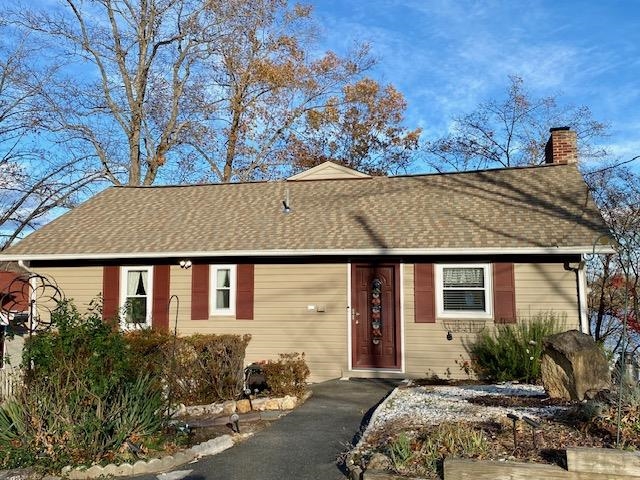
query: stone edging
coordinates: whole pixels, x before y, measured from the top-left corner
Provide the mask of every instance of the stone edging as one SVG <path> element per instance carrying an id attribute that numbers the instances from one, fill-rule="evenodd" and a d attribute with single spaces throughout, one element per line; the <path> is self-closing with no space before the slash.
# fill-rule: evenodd
<path id="1" fill-rule="evenodd" d="M 235 445 L 231 435 L 224 435 L 199 444 L 186 450 L 177 452 L 173 455 L 160 458 L 155 458 L 148 460 L 139 460 L 132 464 L 128 463 L 118 464 L 109 464 L 105 466 L 95 465 L 89 468 L 67 466 L 62 469 L 62 476 L 71 480 L 78 480 L 93 479 L 101 477 L 118 476 L 129 476 L 145 474 L 151 474 L 163 472 L 205 456 L 215 455 Z"/>
<path id="2" fill-rule="evenodd" d="M 362 434 L 358 442 L 348 455 L 345 461 L 346 468 L 349 472 L 349 476 L 350 480 L 360 480 L 364 479 L 364 472 L 361 466 L 356 464 L 353 458 L 354 454 L 364 442 L 368 435 L 379 414 L 386 406 L 396 395 L 400 387 L 396 387 L 382 402 L 376 409 L 372 415 L 365 430 Z"/>
<path id="3" fill-rule="evenodd" d="M 173 455 L 145 460 L 139 460 L 134 463 L 110 464 L 105 466 L 95 465 L 88 468 L 67 466 L 62 469 L 62 477 L 72 480 L 84 480 L 105 477 L 133 476 L 135 475 L 160 473 L 191 462 L 205 456 L 215 455 L 233 446 L 234 442 L 232 435 L 223 435 L 196 445 L 188 449 L 177 452 Z M 282 410 L 289 410 L 304 403 L 313 393 L 309 389 L 300 399 L 287 396 L 280 399 L 265 399 L 254 406 L 254 410 L 263 411 L 269 409 L 275 409 L 271 405 L 267 405 L 267 401 L 273 401 L 272 405 L 290 406 Z M 233 401 L 233 404 L 225 401 L 226 405 L 214 404 L 198 407 L 185 407 L 185 411 L 189 413 L 213 413 L 212 410 L 218 413 L 233 413 L 237 411 L 237 402 Z"/>

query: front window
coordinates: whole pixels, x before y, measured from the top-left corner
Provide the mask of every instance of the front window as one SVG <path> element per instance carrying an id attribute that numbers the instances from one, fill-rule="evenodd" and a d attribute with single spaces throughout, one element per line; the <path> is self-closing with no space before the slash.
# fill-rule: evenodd
<path id="1" fill-rule="evenodd" d="M 152 300 L 152 267 L 123 267 L 122 272 L 122 293 L 121 297 L 122 303 L 122 323 L 125 328 L 137 328 L 151 326 Z"/>
<path id="2" fill-rule="evenodd" d="M 211 269 L 212 278 L 210 283 L 215 287 L 211 289 L 212 293 L 212 297 L 211 302 L 213 315 L 235 315 L 235 309 L 236 270 L 235 265 L 214 265 Z"/>
<path id="3" fill-rule="evenodd" d="M 454 265 L 438 265 L 437 271 L 438 299 L 438 313 L 440 317 L 456 318 L 485 318 L 491 316 L 491 296 L 490 269 L 488 264 L 458 264 Z"/>

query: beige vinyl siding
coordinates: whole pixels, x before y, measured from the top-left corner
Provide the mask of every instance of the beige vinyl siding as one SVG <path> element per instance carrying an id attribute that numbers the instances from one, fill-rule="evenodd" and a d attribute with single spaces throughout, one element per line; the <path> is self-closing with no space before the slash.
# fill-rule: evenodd
<path id="1" fill-rule="evenodd" d="M 103 279 L 103 267 L 56 267 L 54 268 L 38 268 L 35 272 L 43 276 L 53 279 L 62 293 L 65 299 L 72 301 L 81 312 L 86 312 L 91 301 L 97 298 L 102 293 Z"/>
<path id="2" fill-rule="evenodd" d="M 452 342 L 446 339 L 447 331 L 441 319 L 437 319 L 435 323 L 415 323 L 414 292 L 414 264 L 405 264 L 403 277 L 404 289 L 405 348 L 405 373 L 411 377 L 421 377 L 435 375 L 441 378 L 459 378 L 464 376 L 455 362 L 462 356 L 467 357 L 463 342 L 472 336 L 465 334 L 455 333 Z"/>
<path id="3" fill-rule="evenodd" d="M 404 285 L 405 351 L 405 370 L 408 377 L 437 375 L 442 378 L 462 378 L 466 376 L 460 368 L 461 359 L 469 359 L 465 344 L 473 340 L 476 334 L 452 331 L 453 341 L 447 341 L 448 324 L 455 326 L 455 321 L 437 318 L 435 323 L 415 323 L 414 306 L 414 264 L 405 264 L 403 277 Z M 541 312 L 551 311 L 567 314 L 567 328 L 578 328 L 577 288 L 574 272 L 565 271 L 562 264 L 514 264 L 516 308 L 520 318 L 527 318 Z M 494 328 L 493 321 L 486 321 L 486 328 Z"/>
<path id="4" fill-rule="evenodd" d="M 178 298 L 172 300 L 169 317 L 170 329 L 173 330 L 177 311 L 179 335 L 188 335 L 196 333 L 231 334 L 252 334 L 245 361 L 250 362 L 277 358 L 278 353 L 305 352 L 312 373 L 311 380 L 316 381 L 339 377 L 348 371 L 347 329 L 347 264 L 305 264 L 277 265 L 255 265 L 254 287 L 254 320 L 237 320 L 232 316 L 217 316 L 204 320 L 191 321 L 191 270 L 171 266 L 170 293 Z M 453 341 L 446 340 L 447 331 L 453 320 L 436 319 L 436 323 L 414 323 L 414 264 L 404 264 L 403 268 L 404 362 L 406 374 L 411 377 L 430 375 L 458 378 L 465 376 L 456 362 L 468 357 L 464 344 L 474 338 L 474 334 L 453 331 Z M 521 318 L 531 317 L 540 312 L 551 311 L 567 314 L 567 328 L 578 328 L 577 295 L 575 273 L 564 269 L 561 263 L 530 264 L 520 263 L 514 266 L 517 311 Z M 83 312 L 102 289 L 102 267 L 39 268 L 38 272 L 55 279 L 67 299 L 71 297 Z M 323 306 L 326 312 L 309 311 L 308 305 Z M 486 321 L 487 328 L 493 328 L 493 321 Z"/>
<path id="5" fill-rule="evenodd" d="M 50 283 L 57 285 L 62 294 L 64 299 L 73 300 L 75 304 L 82 313 L 86 312 L 91 301 L 99 296 L 102 289 L 102 267 L 83 267 L 81 268 L 57 268 L 37 269 L 35 273 L 45 276 Z M 13 339 L 7 339 L 6 344 L 6 352 L 11 366 L 15 366 L 20 365 L 24 340 L 22 335 L 15 335 Z M 45 301 L 40 301 L 41 305 L 40 311 L 42 315 L 49 309 L 55 306 L 52 301 L 50 305 Z M 47 290 L 46 287 L 43 291 L 46 296 L 51 295 L 51 290 Z"/>
<path id="6" fill-rule="evenodd" d="M 233 334 L 251 334 L 252 338 L 248 346 L 246 361 L 250 362 L 277 358 L 277 353 L 304 352 L 311 371 L 311 381 L 317 381 L 340 377 L 347 366 L 347 330 L 346 326 L 347 286 L 347 268 L 345 264 L 306 264 L 300 265 L 256 265 L 254 279 L 254 320 L 237 320 L 232 316 L 217 316 L 204 320 L 190 320 L 191 272 L 172 266 L 171 275 L 171 294 L 180 298 L 180 310 L 178 328 L 179 334 L 188 335 L 196 333 Z M 325 312 L 309 311 L 308 305 L 324 306 Z M 170 324 L 172 329 L 175 316 L 175 311 L 172 306 L 170 313 Z"/>
<path id="7" fill-rule="evenodd" d="M 567 329 L 579 329 L 578 294 L 577 290 L 576 273 L 565 269 L 562 263 L 545 263 L 543 264 L 514 264 L 516 299 L 516 306 L 518 314 L 521 318 L 529 318 L 541 312 L 552 311 L 556 313 L 566 313 Z"/>

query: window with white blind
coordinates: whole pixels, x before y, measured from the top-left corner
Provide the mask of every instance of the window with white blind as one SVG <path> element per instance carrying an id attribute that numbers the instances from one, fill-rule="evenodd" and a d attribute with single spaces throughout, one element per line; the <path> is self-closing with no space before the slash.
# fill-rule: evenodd
<path id="1" fill-rule="evenodd" d="M 492 304 L 490 264 L 439 264 L 436 269 L 436 279 L 438 316 L 446 318 L 490 318 L 492 314 Z"/>
<path id="2" fill-rule="evenodd" d="M 212 265 L 210 269 L 211 275 L 210 289 L 211 293 L 211 315 L 235 315 L 236 289 L 236 265 Z"/>
<path id="3" fill-rule="evenodd" d="M 153 268 L 149 266 L 137 267 L 122 267 L 121 271 L 120 286 L 121 290 L 120 294 L 121 308 L 121 324 L 124 329 L 130 329 L 150 327 L 152 319 L 152 292 Z"/>

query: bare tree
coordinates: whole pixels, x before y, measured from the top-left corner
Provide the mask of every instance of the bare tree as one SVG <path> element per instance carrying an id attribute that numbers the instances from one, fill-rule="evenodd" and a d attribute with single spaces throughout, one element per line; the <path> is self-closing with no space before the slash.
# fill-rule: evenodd
<path id="1" fill-rule="evenodd" d="M 570 126 L 577 134 L 580 151 L 580 158 L 601 157 L 607 153 L 594 147 L 593 140 L 606 134 L 607 126 L 593 119 L 588 107 L 574 107 L 559 104 L 559 96 L 536 98 L 526 90 L 523 79 L 518 76 L 509 76 L 509 85 L 504 99 L 490 101 L 480 104 L 476 110 L 468 114 L 454 118 L 453 126 L 451 134 L 426 143 L 426 152 L 431 158 L 430 165 L 439 171 L 459 171 L 489 168 L 540 164 L 544 162 L 544 150 L 549 134 L 549 128 L 556 126 Z"/>
<path id="2" fill-rule="evenodd" d="M 371 131 L 359 135 L 380 151 L 404 135 L 398 122 L 385 130 L 384 121 L 395 122 L 393 115 L 383 116 L 384 102 L 398 94 L 388 89 L 385 95 L 370 95 L 365 110 L 362 98 L 347 100 L 346 85 L 359 90 L 364 73 L 374 64 L 367 45 L 357 45 L 344 57 L 318 49 L 317 29 L 309 6 L 291 5 L 285 0 L 65 0 L 50 9 L 27 8 L 4 15 L 16 26 L 31 33 L 41 43 L 43 55 L 38 65 L 63 60 L 67 63 L 48 78 L 40 109 L 46 113 L 46 125 L 69 147 L 96 161 L 112 184 L 150 185 L 160 177 L 162 182 L 177 183 L 192 178 L 226 182 L 284 175 L 291 159 L 283 155 L 294 133 L 306 129 L 307 113 L 326 110 L 336 98 L 359 107 Z M 202 175 L 203 165 L 210 173 Z M 340 141 L 354 141 L 344 136 Z M 392 131 L 391 139 L 383 137 Z"/>
<path id="3" fill-rule="evenodd" d="M 618 166 L 614 168 L 604 168 L 585 174 L 595 199 L 610 230 L 610 234 L 615 243 L 617 253 L 592 258 L 589 303 L 591 313 L 593 334 L 596 339 L 606 343 L 615 350 L 623 341 L 622 332 L 624 324 L 626 323 L 632 344 L 629 350 L 634 351 L 640 348 L 640 175 L 629 168 Z"/>
<path id="4" fill-rule="evenodd" d="M 42 92 L 44 79 L 35 78 L 26 66 L 35 61 L 34 52 L 27 38 L 14 35 L 1 25 L 4 42 L 0 47 L 0 251 L 22 235 L 34 229 L 55 209 L 71 206 L 79 192 L 101 177 L 101 172 L 92 172 L 83 168 L 83 162 L 69 154 L 64 159 L 55 153 L 49 153 L 40 144 L 51 141 L 44 137 L 41 130 L 42 118 L 37 100 Z M 12 43 L 10 49 L 4 43 Z"/>
<path id="5" fill-rule="evenodd" d="M 192 78 L 192 69 L 206 49 L 217 28 L 203 1 L 175 0 L 97 0 L 93 1 L 65 0 L 66 9 L 59 7 L 48 10 L 27 9 L 12 13 L 8 18 L 42 42 L 43 62 L 64 58 L 68 63 L 48 79 L 46 91 L 41 104 L 49 127 L 69 144 L 98 160 L 108 179 L 114 184 L 149 185 L 154 182 L 161 168 L 167 165 L 170 151 L 181 142 L 181 134 L 191 121 L 186 112 L 186 102 L 198 91 L 197 78 Z"/>

